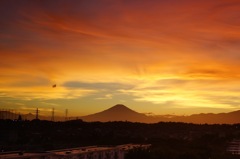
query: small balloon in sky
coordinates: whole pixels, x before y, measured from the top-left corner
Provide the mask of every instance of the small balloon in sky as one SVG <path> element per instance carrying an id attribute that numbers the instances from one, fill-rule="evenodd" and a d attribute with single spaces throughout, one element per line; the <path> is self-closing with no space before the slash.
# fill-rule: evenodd
<path id="1" fill-rule="evenodd" d="M 56 84 L 52 85 L 53 88 L 57 87 L 56 86 Z"/>

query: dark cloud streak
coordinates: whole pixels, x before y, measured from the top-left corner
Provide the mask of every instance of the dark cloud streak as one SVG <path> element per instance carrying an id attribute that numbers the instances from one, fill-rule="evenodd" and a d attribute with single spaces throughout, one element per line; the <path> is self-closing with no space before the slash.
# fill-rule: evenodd
<path id="1" fill-rule="evenodd" d="M 65 83 L 61 86 L 63 86 L 70 89 L 76 89 L 80 88 L 87 89 L 102 90 L 115 91 L 122 89 L 130 89 L 134 87 L 131 85 L 124 84 L 118 83 L 98 83 L 100 82 L 94 83 L 90 83 L 75 81 L 70 81 Z"/>

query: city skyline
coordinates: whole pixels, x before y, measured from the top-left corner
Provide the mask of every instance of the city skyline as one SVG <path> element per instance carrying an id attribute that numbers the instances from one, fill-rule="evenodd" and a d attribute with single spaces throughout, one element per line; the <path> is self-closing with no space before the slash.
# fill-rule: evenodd
<path id="1" fill-rule="evenodd" d="M 1 0 L 0 6 L 0 108 L 5 109 L 14 109 L 27 113 L 38 109 L 44 114 L 50 114 L 52 109 L 55 108 L 55 113 L 63 115 L 67 108 L 72 116 L 79 115 L 86 115 L 101 111 L 117 104 L 123 104 L 141 113 L 186 115 L 204 113 L 216 113 L 236 111 L 240 109 L 240 93 L 239 89 L 240 81 L 240 52 L 240 2 L 236 0 L 215 0 L 211 1 L 203 0 L 192 1 L 188 0 L 172 0 L 166 1 L 158 0 L 148 1 L 140 0 L 136 1 L 130 0 L 97 0 L 89 1 L 85 0 L 53 1 L 44 0 L 38 1 L 24 0 L 20 1 L 12 0 Z"/>

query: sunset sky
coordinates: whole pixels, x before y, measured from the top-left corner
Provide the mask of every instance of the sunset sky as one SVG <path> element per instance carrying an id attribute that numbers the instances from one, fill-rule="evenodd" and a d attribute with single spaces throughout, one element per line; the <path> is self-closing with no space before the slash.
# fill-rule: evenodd
<path id="1" fill-rule="evenodd" d="M 66 108 L 70 115 L 86 115 L 106 109 L 114 105 L 121 103 L 138 112 L 144 113 L 186 115 L 201 113 L 215 113 L 235 111 L 240 109 L 240 0 L 234 0 L 58 0 L 54 1 L 48 0 L 0 0 L 0 109 L 15 109 L 24 113 L 34 112 L 37 106 L 42 114 L 48 115 L 54 106 L 57 115 L 63 115 Z M 54 83 L 58 86 L 53 88 Z"/>

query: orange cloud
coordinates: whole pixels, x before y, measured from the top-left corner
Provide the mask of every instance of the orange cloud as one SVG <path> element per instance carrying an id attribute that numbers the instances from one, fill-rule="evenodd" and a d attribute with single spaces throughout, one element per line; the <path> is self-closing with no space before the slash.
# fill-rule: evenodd
<path id="1" fill-rule="evenodd" d="M 240 5 L 238 0 L 193 1 L 187 0 L 179 1 L 175 0 L 167 1 L 146 1 L 142 0 L 136 1 L 111 1 L 107 0 L 90 2 L 86 1 L 66 1 L 50 2 L 44 1 L 30 2 L 26 0 L 13 4 L 6 2 L 1 2 L 0 43 L 1 55 L 0 68 L 0 87 L 5 97 L 23 97 L 32 98 L 31 93 L 47 98 L 45 87 L 54 83 L 61 85 L 69 81 L 75 81 L 93 83 L 97 82 L 130 84 L 135 86 L 130 90 L 123 89 L 121 93 L 127 95 L 134 101 L 144 101 L 155 104 L 172 102 L 172 104 L 181 107 L 188 105 L 190 109 L 194 100 L 196 107 L 210 107 L 233 109 L 233 105 L 218 103 L 215 98 L 206 98 L 215 94 L 215 89 L 223 91 L 227 90 L 224 94 L 217 94 L 228 99 L 227 95 L 235 97 L 238 93 L 232 89 L 237 86 L 240 75 L 239 69 L 240 29 L 239 13 Z M 91 95 L 97 90 L 78 90 L 78 92 L 62 88 L 60 92 L 50 97 L 63 99 L 71 93 L 71 99 Z M 164 90 L 158 90 L 156 86 L 158 82 L 166 79 L 183 81 L 184 85 L 169 82 L 165 84 Z M 111 92 L 105 92 L 106 96 L 93 97 L 97 99 L 115 100 Z M 204 80 L 214 81 L 211 87 L 207 86 L 204 90 L 200 89 L 205 85 Z M 25 95 L 19 87 L 26 89 Z M 140 91 L 147 89 L 147 94 Z M 167 93 L 162 96 L 158 94 L 163 92 Z M 180 89 L 172 89 L 175 85 Z M 234 97 L 235 103 L 240 102 Z M 73 95 L 78 93 L 83 95 Z M 234 109 L 237 109 L 235 104 Z"/>

